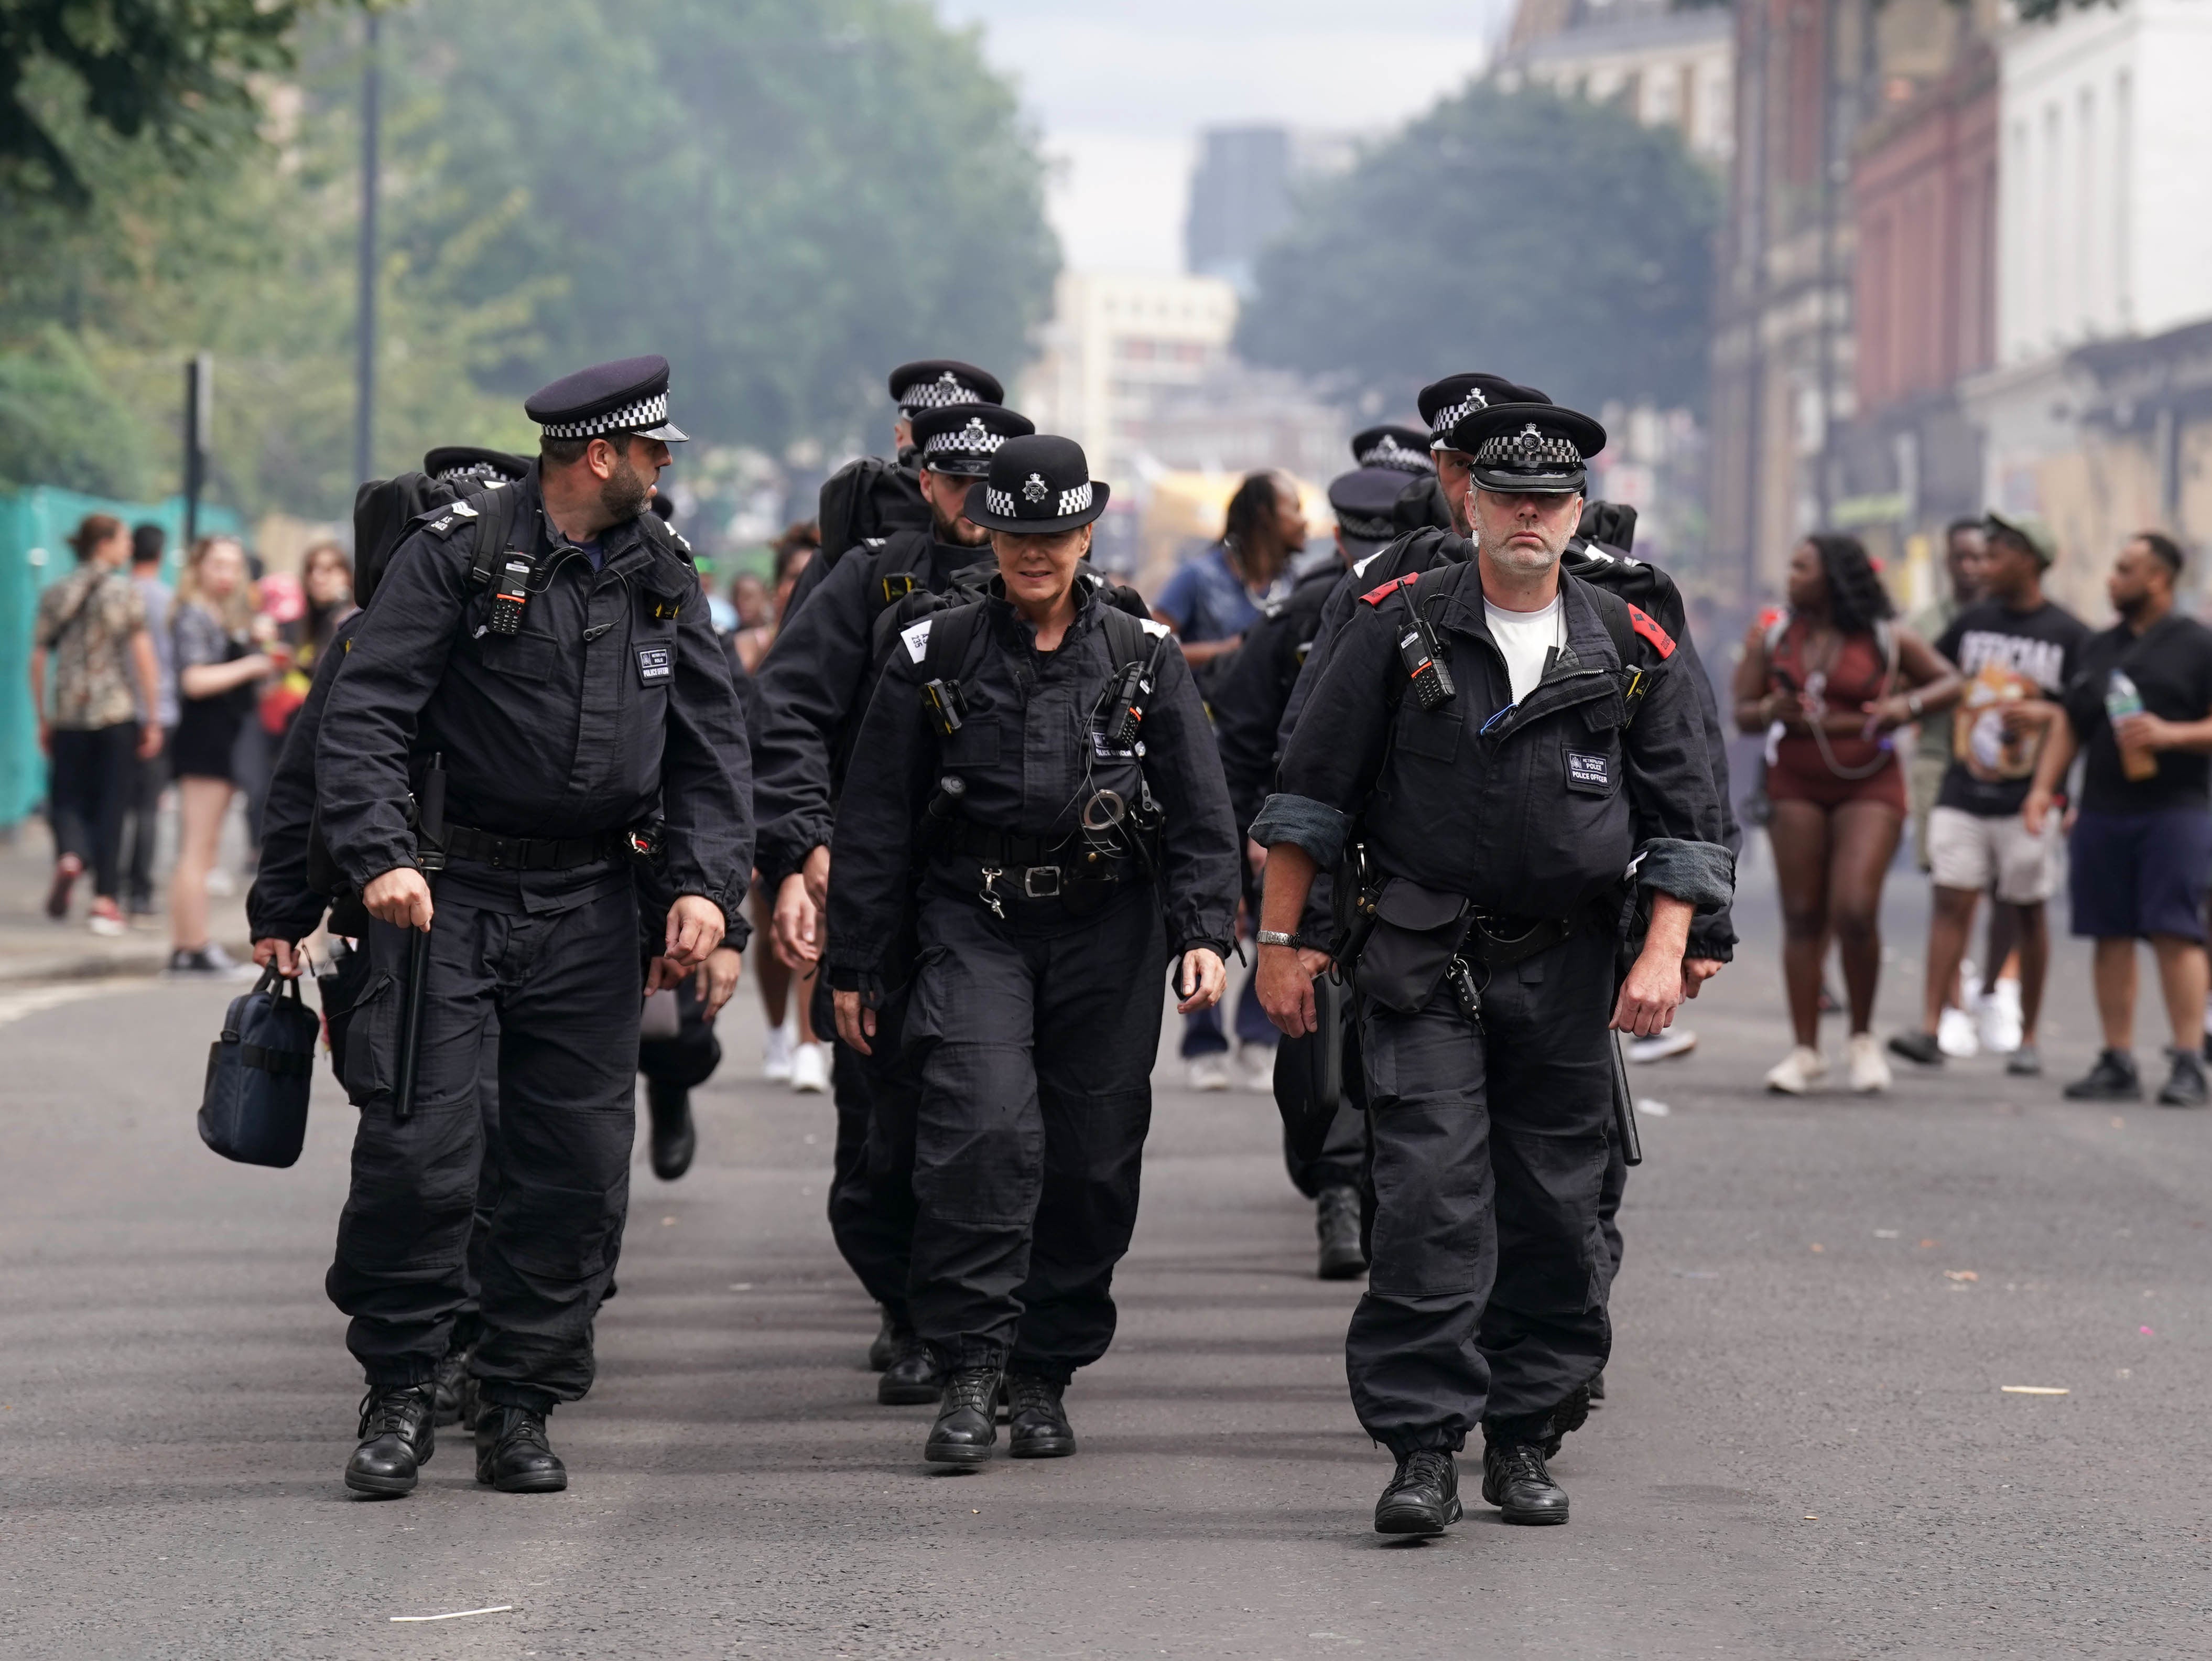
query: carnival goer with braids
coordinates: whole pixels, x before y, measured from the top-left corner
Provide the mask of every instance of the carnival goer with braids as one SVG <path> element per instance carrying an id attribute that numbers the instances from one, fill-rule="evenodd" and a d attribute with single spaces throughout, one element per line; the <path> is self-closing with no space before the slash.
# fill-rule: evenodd
<path id="1" fill-rule="evenodd" d="M 1893 621 L 1894 608 L 1861 543 L 1848 535 L 1812 534 L 1796 546 L 1787 571 L 1787 611 L 1761 617 L 1748 633 L 1734 686 L 1739 728 L 1766 735 L 1768 824 L 1783 906 L 1785 977 L 1796 1044 L 1765 1079 L 1769 1090 L 1804 1094 L 1824 1080 L 1828 1065 L 1819 1047 L 1818 1010 L 1822 962 L 1831 936 L 1839 944 L 1849 1004 L 1848 1079 L 1855 1092 L 1887 1089 L 1891 1073 L 1870 1028 L 1880 968 L 1879 916 L 1882 887 L 1906 814 L 1905 776 L 1888 733 L 1954 688 L 1956 672 L 1923 642 Z"/>

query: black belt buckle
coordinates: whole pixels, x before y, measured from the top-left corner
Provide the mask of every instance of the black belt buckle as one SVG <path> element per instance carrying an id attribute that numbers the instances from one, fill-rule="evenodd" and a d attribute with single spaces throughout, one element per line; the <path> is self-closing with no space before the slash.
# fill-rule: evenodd
<path id="1" fill-rule="evenodd" d="M 1032 899 L 1058 897 L 1062 892 L 1062 868 L 1056 865 L 1048 866 L 1030 866 L 1024 867 L 1022 879 L 1024 897 Z M 1040 879 L 1048 879 L 1048 884 L 1041 884 Z"/>

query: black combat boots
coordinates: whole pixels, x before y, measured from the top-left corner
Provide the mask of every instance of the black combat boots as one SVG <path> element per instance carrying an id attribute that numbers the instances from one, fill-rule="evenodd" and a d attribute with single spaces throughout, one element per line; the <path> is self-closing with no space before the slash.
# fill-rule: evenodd
<path id="1" fill-rule="evenodd" d="M 1482 1496 L 1486 1502 L 1500 1508 L 1504 1523 L 1522 1524 L 1564 1524 L 1569 1520 L 1569 1497 L 1549 1476 L 1543 1445 L 1534 1441 L 1495 1438 L 1486 1440 Z"/>
<path id="2" fill-rule="evenodd" d="M 1358 1190 L 1347 1184 L 1322 1188 L 1316 1200 L 1316 1226 L 1319 1244 L 1318 1277 L 1325 1281 L 1352 1279 L 1364 1273 L 1369 1265 L 1361 1246 L 1361 1204 Z"/>
<path id="3" fill-rule="evenodd" d="M 894 1328 L 895 1350 L 878 1382 L 878 1402 L 884 1405 L 920 1405 L 939 1401 L 946 1377 L 945 1366 L 938 1354 L 909 1328 Z"/>
<path id="4" fill-rule="evenodd" d="M 434 1450 L 435 1384 L 427 1383 L 398 1387 L 369 1386 L 362 1403 L 357 1445 L 345 1469 L 343 1482 L 349 1490 L 376 1498 L 401 1497 L 416 1487 L 420 1466 L 429 1462 Z"/>
<path id="5" fill-rule="evenodd" d="M 650 1122 L 650 1154 L 654 1174 L 662 1180 L 672 1182 L 684 1176 L 691 1165 L 697 1146 L 688 1090 L 648 1079 L 647 1091 Z"/>
<path id="6" fill-rule="evenodd" d="M 1457 1493 L 1455 1463 L 1451 1451 L 1425 1448 L 1400 1457 L 1396 1471 L 1376 1503 L 1374 1524 L 1376 1533 L 1395 1536 L 1434 1536 L 1461 1519 L 1463 1512 Z"/>
<path id="7" fill-rule="evenodd" d="M 897 1354 L 901 1336 L 908 1329 L 896 1320 L 890 1306 L 879 1305 L 879 1330 L 872 1341 L 867 1354 L 867 1364 L 871 1371 L 881 1372 L 886 1370 Z"/>
<path id="8" fill-rule="evenodd" d="M 1076 1439 L 1063 1408 L 1063 1386 L 1035 1376 L 1009 1373 L 1005 1382 L 1009 1418 L 1009 1457 L 1016 1458 L 1054 1458 L 1072 1456 L 1076 1451 Z"/>
<path id="9" fill-rule="evenodd" d="M 486 1402 L 481 1408 L 475 1433 L 477 1482 L 506 1493 L 544 1493 L 562 1491 L 567 1486 L 565 1466 L 550 1448 L 544 1411 Z"/>
<path id="10" fill-rule="evenodd" d="M 996 1439 L 996 1403 L 1001 1376 L 998 1368 L 977 1368 L 949 1372 L 942 1391 L 939 1415 L 927 1438 L 923 1456 L 927 1463 L 973 1467 L 989 1462 Z"/>
<path id="11" fill-rule="evenodd" d="M 455 1343 L 439 1362 L 434 1379 L 435 1390 L 434 1424 L 441 1428 L 465 1423 L 464 1403 L 471 1381 L 467 1371 L 469 1348 Z"/>

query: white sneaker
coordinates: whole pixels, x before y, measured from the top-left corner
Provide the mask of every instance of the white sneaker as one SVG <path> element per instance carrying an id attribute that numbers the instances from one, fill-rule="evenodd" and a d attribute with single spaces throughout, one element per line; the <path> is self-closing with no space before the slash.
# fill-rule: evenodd
<path id="1" fill-rule="evenodd" d="M 237 892 L 237 880 L 228 870 L 218 867 L 210 870 L 205 879 L 206 891 L 211 896 L 218 897 L 230 897 Z"/>
<path id="2" fill-rule="evenodd" d="M 1226 1056 L 1219 1052 L 1194 1057 L 1188 1065 L 1188 1087 L 1194 1091 L 1210 1092 L 1228 1091 L 1231 1086 L 1231 1080 Z"/>
<path id="3" fill-rule="evenodd" d="M 1968 1059 L 1978 1055 L 1982 1047 L 1975 1019 L 1964 1010 L 1948 1007 L 1941 1013 L 1937 1033 L 1938 1046 L 1944 1056 L 1955 1059 Z"/>
<path id="4" fill-rule="evenodd" d="M 822 1093 L 829 1088 L 830 1068 L 829 1046 L 819 1042 L 798 1044 L 793 1052 L 790 1078 L 792 1087 L 797 1093 Z"/>
<path id="5" fill-rule="evenodd" d="M 1983 1048 L 1995 1054 L 2009 1055 L 2020 1047 L 2023 1035 L 2020 982 L 2014 978 L 2001 978 L 1979 999 L 1979 1039 Z"/>
<path id="6" fill-rule="evenodd" d="M 1850 1089 L 1856 1093 L 1876 1093 L 1887 1090 L 1892 1083 L 1892 1074 L 1879 1042 L 1870 1031 L 1853 1034 L 1847 1042 L 1847 1060 Z"/>
<path id="7" fill-rule="evenodd" d="M 1826 1078 L 1829 1064 L 1817 1050 L 1802 1045 L 1794 1048 L 1783 1062 L 1765 1074 L 1765 1087 L 1771 1092 L 1796 1095 L 1807 1094 Z"/>
<path id="8" fill-rule="evenodd" d="M 787 1018 L 783 1025 L 768 1029 L 765 1038 L 763 1069 L 763 1079 L 773 1082 L 790 1082 L 793 1074 L 793 1053 L 796 1029 L 795 1023 Z"/>
<path id="9" fill-rule="evenodd" d="M 1626 1046 L 1628 1061 L 1638 1063 L 1652 1062 L 1689 1053 L 1696 1048 L 1698 1039 L 1693 1031 L 1676 1026 L 1653 1037 L 1632 1038 Z"/>
<path id="10" fill-rule="evenodd" d="M 1246 1071 L 1246 1086 L 1254 1092 L 1272 1095 L 1273 1091 L 1273 1074 L 1276 1050 L 1273 1044 L 1247 1043 L 1242 1047 L 1239 1058 Z"/>

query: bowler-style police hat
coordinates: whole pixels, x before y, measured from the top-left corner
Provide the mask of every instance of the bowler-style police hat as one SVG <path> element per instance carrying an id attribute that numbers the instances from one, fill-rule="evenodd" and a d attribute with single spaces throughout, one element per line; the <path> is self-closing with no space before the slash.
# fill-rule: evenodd
<path id="1" fill-rule="evenodd" d="M 979 368 L 954 360 L 926 360 L 903 364 L 890 373 L 889 379 L 890 395 L 908 417 L 957 404 L 1001 405 L 1004 390 L 999 380 Z"/>
<path id="2" fill-rule="evenodd" d="M 527 475 L 529 465 L 525 459 L 507 453 L 474 446 L 447 446 L 432 449 L 423 457 L 422 472 L 434 480 L 459 484 L 496 481 L 517 484 Z"/>
<path id="3" fill-rule="evenodd" d="M 669 362 L 658 355 L 621 360 L 583 369 L 550 384 L 525 401 L 525 411 L 549 439 L 586 439 L 629 434 L 672 443 L 687 441 L 687 435 L 669 421 Z"/>
<path id="4" fill-rule="evenodd" d="M 957 403 L 914 417 L 913 435 L 921 465 L 930 472 L 979 479 L 988 473 L 992 458 L 1008 440 L 1034 434 L 1034 424 L 1026 417 L 997 405 Z"/>
<path id="5" fill-rule="evenodd" d="M 1583 490 L 1587 459 L 1603 450 L 1607 435 L 1600 423 L 1575 411 L 1548 403 L 1493 404 L 1464 417 L 1449 430 L 1449 447 L 1469 456 L 1474 482 L 1482 489 L 1507 493 L 1567 495 Z"/>
<path id="6" fill-rule="evenodd" d="M 1547 395 L 1538 390 L 1486 373 L 1465 373 L 1447 376 L 1421 389 L 1417 403 L 1422 419 L 1429 423 L 1432 435 L 1428 447 L 1433 449 L 1456 448 L 1448 440 L 1453 427 L 1468 414 L 1496 404 L 1550 404 Z"/>
<path id="7" fill-rule="evenodd" d="M 1091 479 L 1085 452 L 1074 441 L 1059 435 L 1036 435 L 1007 439 L 993 457 L 985 479 L 970 489 L 964 513 L 969 520 L 986 528 L 1019 533 L 1052 534 L 1088 525 L 1103 514 L 1110 494 L 1108 484 Z"/>
<path id="8" fill-rule="evenodd" d="M 1402 475 L 1435 472 L 1430 452 L 1431 435 L 1410 427 L 1387 423 L 1364 429 L 1351 440 L 1352 454 L 1359 469 L 1389 469 Z"/>
<path id="9" fill-rule="evenodd" d="M 1407 472 L 1393 468 L 1368 465 L 1339 476 L 1328 485 L 1327 496 L 1340 530 L 1355 561 L 1400 534 L 1392 515 L 1395 505 L 1408 483 Z"/>

